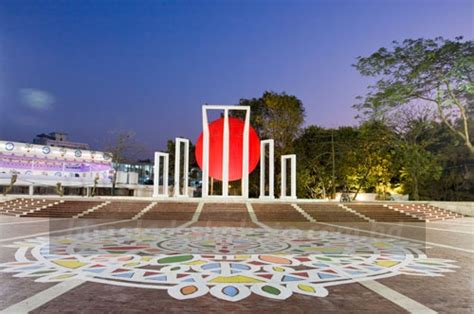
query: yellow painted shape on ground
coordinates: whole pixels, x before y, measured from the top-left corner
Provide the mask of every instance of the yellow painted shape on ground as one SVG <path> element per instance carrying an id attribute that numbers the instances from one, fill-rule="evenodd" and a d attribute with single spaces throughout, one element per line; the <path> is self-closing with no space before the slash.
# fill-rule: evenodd
<path id="1" fill-rule="evenodd" d="M 56 280 L 61 280 L 70 278 L 76 276 L 76 274 L 61 274 L 63 275 L 59 275 L 51 278 L 51 279 Z"/>
<path id="2" fill-rule="evenodd" d="M 206 240 L 199 242 L 204 245 L 211 245 L 215 244 L 215 241 L 211 240 Z"/>
<path id="3" fill-rule="evenodd" d="M 195 260 L 197 261 L 193 261 L 185 263 L 183 264 L 187 265 L 197 265 L 206 264 L 207 262 L 200 260 Z"/>
<path id="4" fill-rule="evenodd" d="M 213 283 L 258 283 L 265 282 L 251 277 L 239 275 L 234 275 L 236 276 L 220 276 L 215 278 L 208 282 Z"/>
<path id="5" fill-rule="evenodd" d="M 297 286 L 300 290 L 310 293 L 315 293 L 316 291 L 313 287 L 305 284 L 298 284 L 298 286 Z"/>
<path id="6" fill-rule="evenodd" d="M 374 246 L 378 248 L 390 248 L 393 246 L 389 243 L 383 242 L 374 242 L 373 245 Z"/>
<path id="7" fill-rule="evenodd" d="M 73 260 L 55 260 L 54 263 L 60 266 L 73 269 L 79 268 L 87 264 L 87 263 L 77 261 Z"/>
<path id="8" fill-rule="evenodd" d="M 396 265 L 400 263 L 396 261 L 376 261 L 375 264 L 382 267 L 391 267 Z"/>
<path id="9" fill-rule="evenodd" d="M 252 256 L 248 255 L 237 255 L 236 254 L 235 259 L 241 260 L 248 259 Z"/>
<path id="10" fill-rule="evenodd" d="M 70 239 L 62 239 L 58 241 L 58 243 L 65 244 L 71 244 L 73 241 Z"/>

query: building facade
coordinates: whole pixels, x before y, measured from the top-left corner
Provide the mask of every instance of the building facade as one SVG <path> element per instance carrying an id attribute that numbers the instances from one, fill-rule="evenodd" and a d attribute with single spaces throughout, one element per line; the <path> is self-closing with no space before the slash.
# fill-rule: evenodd
<path id="1" fill-rule="evenodd" d="M 0 141 L 0 185 L 9 185 L 13 175 L 16 175 L 17 179 L 15 186 L 55 186 L 58 182 L 64 186 L 83 187 L 89 187 L 95 184 L 99 186 L 110 186 L 113 175 L 112 159 L 109 153 L 95 151 L 33 144 L 8 141 Z"/>
<path id="2" fill-rule="evenodd" d="M 36 136 L 33 140 L 33 144 L 44 146 L 61 147 L 75 149 L 86 150 L 90 150 L 89 144 L 76 142 L 68 141 L 68 134 L 60 132 L 52 132 L 48 134 L 43 133 Z"/>

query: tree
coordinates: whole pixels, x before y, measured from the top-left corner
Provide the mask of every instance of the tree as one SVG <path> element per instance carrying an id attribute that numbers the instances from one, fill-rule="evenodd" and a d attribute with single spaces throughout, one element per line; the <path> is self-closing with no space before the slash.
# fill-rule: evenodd
<path id="1" fill-rule="evenodd" d="M 359 57 L 354 67 L 364 76 L 379 78 L 375 85 L 369 87 L 369 91 L 365 97 L 358 97 L 361 102 L 355 105 L 355 108 L 372 117 L 382 115 L 388 110 L 407 104 L 414 106 L 423 105 L 432 105 L 436 107 L 437 118 L 445 124 L 451 132 L 463 140 L 465 146 L 474 156 L 474 148 L 469 125 L 473 123 L 474 73 L 474 41 L 463 41 L 462 37 L 458 37 L 454 40 L 446 40 L 439 37 L 434 39 L 408 39 L 400 43 L 394 41 L 392 50 L 382 48 L 368 57 Z"/>
<path id="2" fill-rule="evenodd" d="M 13 187 L 16 182 L 18 178 L 18 176 L 16 173 L 11 175 L 10 183 L 8 187 L 6 187 L 3 193 L 3 196 L 5 196 L 11 192 L 13 188 Z"/>
<path id="3" fill-rule="evenodd" d="M 403 165 L 400 171 L 400 179 L 405 186 L 404 190 L 409 192 L 411 197 L 409 198 L 417 201 L 420 200 L 420 192 L 419 194 L 420 185 L 432 179 L 437 181 L 440 177 L 441 169 L 433 155 L 428 151 L 424 149 L 421 145 L 415 143 L 405 142 L 400 145 L 400 152 Z"/>
<path id="4" fill-rule="evenodd" d="M 114 131 L 110 131 L 111 136 L 109 142 L 104 145 L 106 151 L 111 155 L 114 168 L 115 169 L 112 180 L 112 195 L 115 195 L 115 190 L 117 175 L 118 168 L 120 163 L 131 163 L 135 162 L 145 154 L 148 152 L 144 145 L 137 141 L 135 133 L 131 131 L 121 132 Z"/>
<path id="5" fill-rule="evenodd" d="M 431 143 L 426 148 L 437 160 L 442 169 L 439 180 L 425 180 L 420 186 L 420 196 L 426 199 L 450 201 L 474 201 L 474 157 L 465 147 L 458 137 L 449 130 L 447 126 L 441 123 L 432 122 L 433 126 L 422 134 L 424 140 L 431 139 Z M 471 132 L 474 132 L 474 126 L 472 125 Z"/>
<path id="6" fill-rule="evenodd" d="M 348 183 L 353 186 L 356 186 L 356 191 L 353 197 L 354 201 L 362 189 L 369 191 L 375 191 L 385 197 L 388 188 L 396 170 L 393 161 L 394 149 L 393 144 L 395 135 L 391 129 L 386 126 L 384 122 L 371 120 L 362 124 L 359 128 L 359 132 L 357 142 L 357 147 L 350 154 L 352 155 L 351 162 L 353 168 L 352 173 L 348 178 Z"/>
<path id="7" fill-rule="evenodd" d="M 296 139 L 294 145 L 298 160 L 297 176 L 298 184 L 298 196 L 305 198 L 326 198 L 331 188 L 335 183 L 332 175 L 331 142 L 328 140 L 331 136 L 331 131 L 317 126 L 311 125 L 303 130 L 300 137 Z"/>
<path id="8" fill-rule="evenodd" d="M 294 153 L 294 141 L 299 136 L 305 116 L 305 110 L 303 104 L 297 97 L 283 93 L 270 92 L 266 91 L 260 98 L 242 99 L 239 101 L 239 105 L 251 106 L 251 111 L 250 122 L 258 133 L 261 139 L 275 139 L 275 173 L 279 174 L 280 163 L 279 165 L 280 156 L 285 154 Z M 249 193 L 252 197 L 258 195 L 259 183 L 259 166 L 250 176 L 249 181 Z M 243 113 L 239 112 L 232 112 L 232 116 L 243 117 Z M 278 183 L 275 190 L 278 192 Z M 275 181 L 278 182 L 278 174 Z"/>
<path id="9" fill-rule="evenodd" d="M 437 137 L 425 136 L 433 132 L 433 127 L 437 126 L 431 119 L 433 112 L 427 108 L 414 108 L 407 106 L 403 106 L 390 115 L 388 123 L 389 127 L 397 133 L 394 144 L 400 165 L 400 180 L 403 186 L 403 190 L 409 193 L 412 200 L 420 200 L 420 188 L 423 184 L 432 180 L 436 181 L 439 180 L 442 169 L 435 155 L 427 149 L 429 145 L 433 144 Z"/>
<path id="10" fill-rule="evenodd" d="M 136 139 L 136 134 L 132 131 L 110 131 L 109 134 L 111 135 L 108 142 L 104 146 L 106 151 L 110 154 L 114 163 L 129 163 L 134 162 L 143 157 L 143 155 L 147 153 L 145 146 Z"/>
<path id="11" fill-rule="evenodd" d="M 271 138 L 275 140 L 275 151 L 277 155 L 291 153 L 293 149 L 293 143 L 300 133 L 305 116 L 305 110 L 303 104 L 297 97 L 281 93 L 270 92 L 266 91 L 261 98 L 243 99 L 239 100 L 239 105 L 251 107 L 251 124 L 262 139 L 267 138 Z M 236 112 L 232 115 L 243 118 L 243 112 Z"/>

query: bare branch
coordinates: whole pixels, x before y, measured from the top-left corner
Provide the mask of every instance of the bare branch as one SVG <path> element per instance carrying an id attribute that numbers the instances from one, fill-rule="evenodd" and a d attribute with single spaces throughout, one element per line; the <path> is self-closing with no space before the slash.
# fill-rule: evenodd
<path id="1" fill-rule="evenodd" d="M 445 82 L 447 89 L 449 95 L 454 102 L 457 107 L 459 108 L 463 122 L 464 132 L 464 137 L 466 144 L 471 151 L 473 151 L 473 147 L 470 138 L 468 121 L 468 117 L 467 117 L 465 108 L 464 107 L 459 100 L 455 95 L 450 86 L 449 82 Z"/>

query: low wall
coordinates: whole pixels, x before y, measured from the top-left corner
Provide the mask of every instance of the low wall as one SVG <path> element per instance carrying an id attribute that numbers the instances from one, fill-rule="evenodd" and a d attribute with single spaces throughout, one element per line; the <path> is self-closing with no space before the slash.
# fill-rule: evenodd
<path id="1" fill-rule="evenodd" d="M 428 203 L 431 205 L 444 209 L 459 213 L 465 215 L 470 216 L 474 216 L 474 202 L 453 202 L 429 201 Z"/>
<path id="2" fill-rule="evenodd" d="M 239 198 L 234 198 L 230 197 L 225 199 L 213 198 L 211 197 L 206 199 L 189 197 L 190 198 L 176 198 L 172 197 L 168 198 L 153 198 L 146 195 L 143 195 L 131 197 L 132 196 L 97 196 L 93 198 L 82 196 L 75 196 L 69 195 L 62 197 L 62 199 L 87 200 L 134 200 L 149 201 L 164 200 L 186 202 L 186 201 L 193 202 L 201 201 L 201 200 L 209 202 L 241 202 L 246 201 Z M 429 204 L 444 209 L 459 213 L 468 216 L 474 217 L 474 202 L 458 202 L 436 201 L 401 201 L 393 203 L 405 203 L 414 204 L 418 203 Z M 249 199 L 252 203 L 267 202 L 287 202 L 310 203 L 332 203 L 339 204 L 339 202 L 334 200 L 310 199 L 300 199 L 292 201 L 288 200 L 281 200 L 277 198 L 273 200 L 259 199 Z M 42 199 L 56 199 L 60 197 L 57 195 L 35 195 L 31 196 L 25 195 L 10 195 L 4 196 L 0 193 L 0 203 L 9 200 L 22 197 Z M 390 204 L 390 201 L 366 201 L 366 203 L 377 203 Z"/>
<path id="3" fill-rule="evenodd" d="M 0 194 L 0 204 L 7 201 L 14 199 L 16 198 L 13 196 L 3 196 L 3 194 Z"/>

